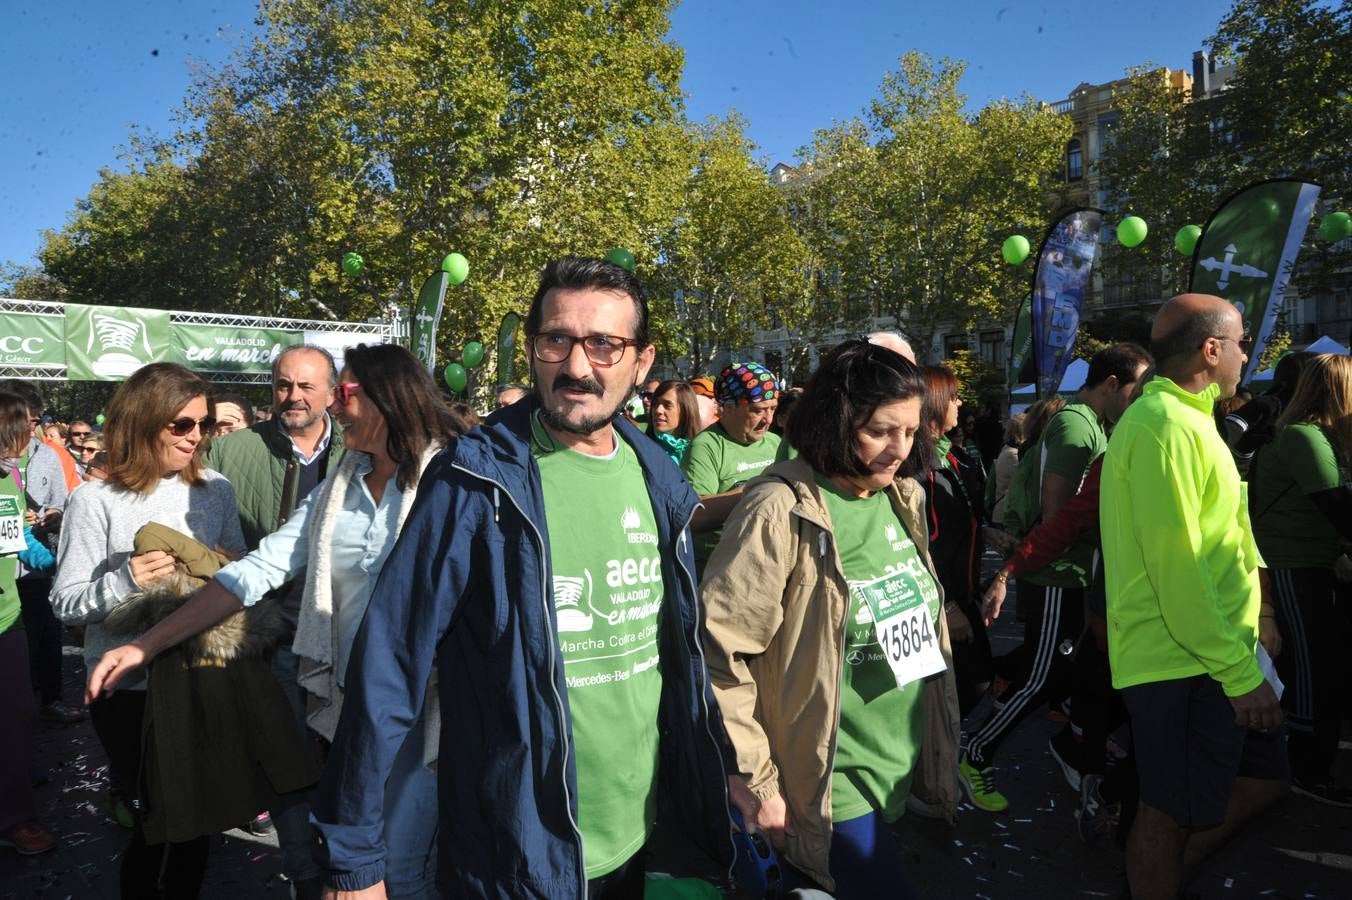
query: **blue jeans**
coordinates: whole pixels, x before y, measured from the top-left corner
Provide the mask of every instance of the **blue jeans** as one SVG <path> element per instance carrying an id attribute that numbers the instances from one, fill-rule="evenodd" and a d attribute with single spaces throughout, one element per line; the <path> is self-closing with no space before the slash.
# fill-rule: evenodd
<path id="1" fill-rule="evenodd" d="M 321 872 L 315 860 L 317 836 L 309 821 L 312 791 L 305 790 L 283 795 L 277 809 L 269 810 L 277 833 L 282 859 L 282 868 L 285 875 L 293 882 L 320 878 Z M 272 664 L 272 670 L 290 705 L 298 727 L 306 735 L 305 706 L 305 691 L 298 683 L 298 657 L 292 651 L 288 640 L 275 648 Z"/>
<path id="2" fill-rule="evenodd" d="M 393 900 L 434 900 L 440 896 L 436 888 L 436 849 L 439 811 L 437 772 L 422 764 L 425 726 L 421 717 L 408 734 L 396 757 L 385 787 L 384 820 L 384 841 L 386 849 L 386 893 Z"/>
<path id="3" fill-rule="evenodd" d="M 852 819 L 833 823 L 829 868 L 836 889 L 829 895 L 839 900 L 868 900 L 885 896 L 896 900 L 916 900 L 917 896 L 906 872 L 891 827 L 875 812 Z M 818 888 L 817 884 L 792 866 L 786 866 L 785 890 Z"/>

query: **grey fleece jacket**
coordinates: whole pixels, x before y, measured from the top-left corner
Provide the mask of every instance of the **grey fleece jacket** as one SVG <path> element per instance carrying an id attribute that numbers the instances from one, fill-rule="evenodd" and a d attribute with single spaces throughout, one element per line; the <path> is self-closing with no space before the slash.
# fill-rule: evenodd
<path id="1" fill-rule="evenodd" d="M 130 564 L 136 531 L 149 522 L 157 522 L 189 535 L 208 547 L 220 546 L 240 556 L 246 549 L 237 514 L 234 489 L 224 477 L 210 469 L 205 471 L 206 484 L 193 488 L 176 475 L 160 480 L 148 494 L 137 494 L 101 481 L 82 485 L 69 496 L 59 546 L 57 568 L 50 599 L 57 618 L 68 624 L 87 624 L 83 656 L 90 671 L 105 651 L 133 639 L 134 635 L 110 635 L 101 623 L 108 614 L 139 589 L 131 575 Z M 135 687 L 144 687 L 139 678 Z"/>

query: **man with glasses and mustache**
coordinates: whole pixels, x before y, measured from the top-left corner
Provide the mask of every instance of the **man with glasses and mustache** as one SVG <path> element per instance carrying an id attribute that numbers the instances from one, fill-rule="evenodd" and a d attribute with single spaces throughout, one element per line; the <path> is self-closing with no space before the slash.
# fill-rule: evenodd
<path id="1" fill-rule="evenodd" d="M 646 297 L 635 276 L 600 259 L 566 258 L 546 266 L 524 326 L 535 386 L 531 396 L 496 412 L 434 459 L 421 480 L 418 499 L 383 570 L 350 657 L 342 719 L 314 805 L 330 885 L 344 898 L 377 886 L 383 878 L 382 812 L 387 774 L 420 705 L 435 661 L 442 712 L 438 881 L 446 896 L 642 898 L 645 851 L 662 794 L 663 821 L 731 857 L 720 722 L 710 707 L 688 525 L 698 499 L 662 449 L 619 414 L 653 364 Z"/>
<path id="2" fill-rule="evenodd" d="M 322 348 L 300 344 L 279 353 L 272 366 L 273 418 L 216 438 L 207 453 L 208 466 L 224 475 L 235 488 L 242 528 L 249 552 L 257 548 L 263 538 L 282 527 L 295 509 L 341 460 L 344 448 L 341 429 L 336 428 L 327 412 L 338 376 L 332 356 Z M 307 797 L 292 795 L 284 807 L 272 811 L 283 856 L 283 869 L 301 900 L 320 897 L 320 873 L 313 859 L 313 832 L 308 822 L 309 810 Z M 273 653 L 273 671 L 288 697 L 299 728 L 305 729 L 305 694 L 298 681 L 298 659 L 291 649 L 305 579 L 297 578 L 276 593 L 287 629 Z M 248 825 L 250 831 L 267 831 L 266 820 L 261 816 Z"/>

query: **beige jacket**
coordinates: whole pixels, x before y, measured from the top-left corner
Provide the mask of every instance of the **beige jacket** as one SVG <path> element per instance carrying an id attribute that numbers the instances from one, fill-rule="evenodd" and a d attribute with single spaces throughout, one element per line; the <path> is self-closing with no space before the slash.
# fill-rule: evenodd
<path id="1" fill-rule="evenodd" d="M 796 833 L 789 837 L 786 858 L 829 890 L 835 889 L 828 867 L 831 835 L 831 776 L 835 755 L 849 595 L 827 511 L 810 467 L 799 458 L 776 464 L 748 485 L 705 569 L 701 590 L 706 613 L 706 656 L 712 684 L 740 771 L 755 795 L 763 800 L 782 792 Z M 942 613 L 935 624 L 948 670 L 927 679 L 923 690 L 925 721 L 921 751 L 912 784 L 912 797 L 953 821 L 957 810 L 959 716 L 948 627 Z M 912 479 L 899 479 L 889 490 L 893 506 L 931 572 L 922 487 Z"/>

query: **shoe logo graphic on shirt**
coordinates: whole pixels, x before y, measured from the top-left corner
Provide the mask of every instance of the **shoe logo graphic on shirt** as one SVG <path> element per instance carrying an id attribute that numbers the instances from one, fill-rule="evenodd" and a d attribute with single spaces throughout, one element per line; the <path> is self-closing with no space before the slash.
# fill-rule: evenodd
<path id="1" fill-rule="evenodd" d="M 592 580 L 589 570 L 583 569 L 583 577 L 562 576 L 558 575 L 553 576 L 553 590 L 556 613 L 557 628 L 560 633 L 589 631 L 593 625 L 593 617 L 589 611 L 591 607 L 590 600 L 592 589 Z"/>

